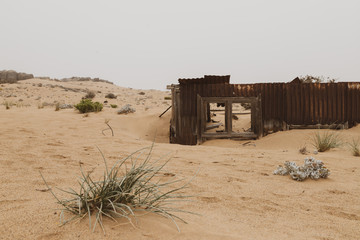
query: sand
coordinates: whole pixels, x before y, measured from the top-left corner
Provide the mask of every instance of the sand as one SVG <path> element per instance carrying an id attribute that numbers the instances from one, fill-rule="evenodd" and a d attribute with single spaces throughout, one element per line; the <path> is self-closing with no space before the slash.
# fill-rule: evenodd
<path id="1" fill-rule="evenodd" d="M 168 143 L 170 111 L 161 118 L 157 117 L 172 103 L 164 98 L 169 92 L 129 89 L 106 83 L 80 82 L 68 82 L 64 83 L 47 80 L 31 79 L 12 84 L 0 84 L 0 105 L 6 101 L 15 104 L 7 111 L 4 105 L 0 106 L 0 239 L 211 239 L 360 239 L 360 157 L 353 157 L 346 146 L 315 155 L 309 140 L 316 130 L 294 130 L 272 134 L 243 146 L 244 141 L 224 140 L 212 140 L 196 146 L 185 146 Z M 104 164 L 97 147 L 104 153 L 109 165 L 138 149 L 152 144 L 156 132 L 154 158 L 168 154 L 172 158 L 165 170 L 175 174 L 166 177 L 170 179 L 190 178 L 198 173 L 185 192 L 194 196 L 192 202 L 179 203 L 178 208 L 198 213 L 199 215 L 180 214 L 188 223 L 178 222 L 180 234 L 173 223 L 167 219 L 154 215 L 140 217 L 135 228 L 122 219 L 118 224 L 104 218 L 106 236 L 98 226 L 93 233 L 89 228 L 87 219 L 59 226 L 59 210 L 55 200 L 45 186 L 40 176 L 40 170 L 55 192 L 61 194 L 56 187 L 65 189 L 76 186 L 81 164 L 84 170 L 100 177 L 104 170 Z M 311 156 L 322 160 L 332 173 L 328 179 L 297 181 L 291 180 L 289 176 L 278 176 L 272 174 L 278 165 L 290 160 L 302 165 L 304 158 Z M 118 94 L 118 99 L 110 99 L 102 112 L 90 114 L 86 117 L 73 109 L 63 109 L 55 111 L 55 102 L 70 104 L 78 103 L 87 89 L 96 91 L 95 100 L 103 102 L 107 93 Z M 115 114 L 118 109 L 109 108 L 110 103 L 120 107 L 128 103 L 137 109 L 135 113 L 126 115 Z M 360 126 L 338 132 L 346 142 L 360 135 Z M 300 154 L 298 149 L 305 144 L 310 152 L 307 156 Z M 106 129 L 106 119 L 114 130 L 114 136 Z"/>

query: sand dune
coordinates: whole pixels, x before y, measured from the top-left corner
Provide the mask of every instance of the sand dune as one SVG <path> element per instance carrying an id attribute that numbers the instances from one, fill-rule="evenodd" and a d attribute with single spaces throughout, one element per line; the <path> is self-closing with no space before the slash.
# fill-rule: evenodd
<path id="1" fill-rule="evenodd" d="M 170 93 L 161 91 L 128 89 L 101 82 L 59 82 L 37 79 L 31 79 L 12 84 L 0 84 L 0 103 L 9 102 L 13 105 L 7 110 L 0 104 L 0 239 L 223 239 L 360 239 L 360 158 L 352 156 L 346 146 L 315 155 L 309 140 L 316 130 L 293 130 L 269 135 L 244 146 L 245 141 L 223 140 L 212 140 L 197 146 L 187 146 L 168 144 L 168 135 L 170 111 L 161 118 L 158 117 L 172 102 L 163 98 Z M 104 170 L 103 161 L 97 147 L 102 151 L 110 164 L 142 147 L 151 145 L 156 134 L 154 157 L 170 154 L 172 158 L 165 169 L 175 174 L 172 179 L 191 178 L 199 170 L 198 174 L 185 192 L 195 196 L 192 202 L 178 204 L 179 208 L 195 212 L 200 215 L 181 215 L 189 224 L 178 223 L 181 230 L 180 234 L 172 222 L 159 216 L 149 215 L 140 218 L 136 229 L 129 224 L 121 225 L 104 218 L 106 237 L 98 227 L 93 234 L 88 225 L 88 221 L 72 222 L 60 227 L 58 206 L 49 192 L 41 192 L 46 188 L 40 176 L 40 170 L 51 186 L 61 188 L 76 187 L 77 178 L 80 174 L 79 163 L 87 171 L 92 171 L 95 176 L 101 176 Z M 310 152 L 307 156 L 312 156 L 324 162 L 331 172 L 329 179 L 309 180 L 298 182 L 291 180 L 289 176 L 279 176 L 271 174 L 278 165 L 290 160 L 300 164 L 306 156 L 299 153 L 299 148 L 306 144 Z M 90 113 L 87 117 L 70 108 L 54 111 L 56 101 L 65 104 L 77 104 L 89 89 L 96 93 L 95 101 L 108 101 L 101 113 Z M 116 104 L 120 107 L 128 103 L 137 109 L 135 113 L 126 115 L 116 115 L 117 109 L 111 108 L 109 104 Z M 360 137 L 360 126 L 351 129 L 338 131 L 344 141 L 349 141 L 354 137 Z M 105 99 L 105 95 L 110 92 L 116 94 L 118 99 Z M 106 128 L 106 118 L 114 131 L 114 137 Z"/>

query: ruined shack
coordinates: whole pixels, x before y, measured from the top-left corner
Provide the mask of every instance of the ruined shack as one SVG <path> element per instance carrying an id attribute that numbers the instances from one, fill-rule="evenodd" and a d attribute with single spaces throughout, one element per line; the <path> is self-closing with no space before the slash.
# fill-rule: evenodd
<path id="1" fill-rule="evenodd" d="M 230 76 L 204 76 L 203 78 L 179 79 L 179 83 L 168 86 L 172 93 L 172 113 L 170 125 L 170 142 L 188 145 L 194 145 L 210 138 L 222 138 L 255 139 L 273 132 L 298 128 L 349 128 L 360 122 L 360 82 L 318 83 L 303 83 L 297 80 L 285 83 L 230 84 Z M 248 115 L 249 128 L 238 128 L 235 123 L 238 118 Z M 222 121 L 213 120 L 221 115 Z M 244 112 L 244 105 L 248 110 Z"/>

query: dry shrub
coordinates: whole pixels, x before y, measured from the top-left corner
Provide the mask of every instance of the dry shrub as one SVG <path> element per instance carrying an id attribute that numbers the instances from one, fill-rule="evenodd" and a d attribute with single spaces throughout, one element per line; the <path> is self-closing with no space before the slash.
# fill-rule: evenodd
<path id="1" fill-rule="evenodd" d="M 55 111 L 59 111 L 60 109 L 60 103 L 56 103 L 55 107 Z"/>
<path id="2" fill-rule="evenodd" d="M 306 155 L 309 151 L 308 152 L 307 148 L 305 144 L 304 146 L 300 147 L 299 152 L 300 153 L 304 155 Z"/>
<path id="3" fill-rule="evenodd" d="M 84 99 L 93 99 L 95 96 L 95 92 L 91 91 L 88 91 L 86 95 L 85 94 Z"/>
<path id="4" fill-rule="evenodd" d="M 118 97 L 116 95 L 112 93 L 108 93 L 105 97 L 106 98 L 112 99 L 116 99 Z"/>

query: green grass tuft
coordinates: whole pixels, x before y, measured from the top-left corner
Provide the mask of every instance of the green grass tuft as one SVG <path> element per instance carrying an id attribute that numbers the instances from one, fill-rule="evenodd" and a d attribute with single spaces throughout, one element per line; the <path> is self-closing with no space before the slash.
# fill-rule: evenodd
<path id="1" fill-rule="evenodd" d="M 320 152 L 324 152 L 330 150 L 331 148 L 335 148 L 341 146 L 342 144 L 340 137 L 339 139 L 339 134 L 332 132 L 326 132 L 322 134 L 319 132 L 318 132 L 314 134 L 311 140 L 312 140 L 312 145 Z"/>
<path id="2" fill-rule="evenodd" d="M 155 161 L 151 161 L 151 154 L 153 146 L 142 149 L 118 161 L 109 169 L 106 161 L 102 153 L 105 164 L 105 171 L 102 179 L 99 181 L 94 180 L 90 174 L 85 174 L 81 168 L 81 175 L 79 183 L 80 187 L 79 191 L 71 190 L 61 190 L 71 196 L 70 199 L 60 200 L 51 189 L 41 174 L 41 176 L 49 190 L 63 208 L 60 217 L 61 224 L 64 224 L 78 218 L 81 219 L 87 216 L 89 217 L 89 226 L 94 231 L 97 224 L 99 224 L 105 235 L 105 231 L 102 220 L 104 216 L 116 221 L 117 218 L 125 218 L 132 224 L 132 220 L 137 218 L 140 212 L 149 212 L 158 214 L 169 219 L 179 228 L 175 220 L 179 220 L 186 223 L 183 219 L 174 214 L 175 212 L 191 213 L 172 206 L 177 204 L 180 201 L 187 201 L 190 196 L 185 196 L 181 194 L 188 185 L 190 181 L 185 183 L 181 180 L 162 181 L 161 177 L 165 174 L 161 172 L 167 163 L 159 164 L 159 160 Z M 69 213 L 74 216 L 65 221 L 64 217 L 65 212 Z M 95 223 L 91 223 L 91 215 L 95 215 Z M 129 164 L 132 166 L 125 166 Z"/>

